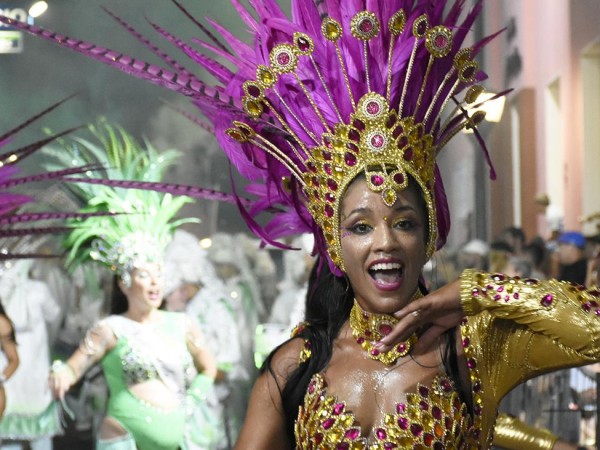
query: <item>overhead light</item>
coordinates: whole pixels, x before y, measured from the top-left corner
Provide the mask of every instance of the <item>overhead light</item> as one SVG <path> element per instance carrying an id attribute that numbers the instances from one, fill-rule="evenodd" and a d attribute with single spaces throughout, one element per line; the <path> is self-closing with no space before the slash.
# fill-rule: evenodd
<path id="1" fill-rule="evenodd" d="M 496 94 L 492 93 L 485 92 L 480 94 L 475 103 L 478 104 L 484 103 L 476 109 L 486 113 L 485 120 L 489 122 L 500 122 L 502 115 L 505 103 L 506 97 L 504 96 L 491 100 Z"/>
<path id="2" fill-rule="evenodd" d="M 48 5 L 46 1 L 36 1 L 30 8 L 28 12 L 28 15 L 34 18 L 36 18 L 43 14 L 48 8 Z"/>
<path id="3" fill-rule="evenodd" d="M 212 240 L 209 238 L 204 238 L 199 241 L 201 248 L 206 249 L 210 248 L 212 245 Z"/>

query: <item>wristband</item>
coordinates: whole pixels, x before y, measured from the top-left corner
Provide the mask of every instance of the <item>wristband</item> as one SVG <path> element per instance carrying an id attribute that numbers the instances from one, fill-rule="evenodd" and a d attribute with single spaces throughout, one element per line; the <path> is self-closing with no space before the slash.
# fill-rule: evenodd
<path id="1" fill-rule="evenodd" d="M 60 360 L 54 360 L 51 367 L 51 371 L 55 374 L 57 374 L 66 370 L 68 370 L 73 381 L 76 379 L 74 371 L 71 366 L 64 362 Z"/>

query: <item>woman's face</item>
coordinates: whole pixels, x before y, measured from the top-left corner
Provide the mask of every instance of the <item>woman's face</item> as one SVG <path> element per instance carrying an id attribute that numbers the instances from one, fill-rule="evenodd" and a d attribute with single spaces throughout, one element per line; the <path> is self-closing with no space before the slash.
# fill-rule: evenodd
<path id="1" fill-rule="evenodd" d="M 424 206 L 414 182 L 398 194 L 397 202 L 390 208 L 383 201 L 381 194 L 370 190 L 363 177 L 358 177 L 348 188 L 341 204 L 340 215 L 342 254 L 346 271 L 357 300 L 363 309 L 370 312 L 381 313 L 393 313 L 408 303 L 417 289 L 419 276 L 426 261 L 426 236 L 427 224 Z"/>
<path id="2" fill-rule="evenodd" d="M 130 273 L 131 277 L 131 285 L 127 287 L 120 283 L 121 288 L 128 299 L 129 309 L 134 308 L 143 310 L 156 309 L 160 307 L 162 299 L 164 283 L 162 271 L 162 265 L 155 263 L 149 263 L 135 269 Z"/>

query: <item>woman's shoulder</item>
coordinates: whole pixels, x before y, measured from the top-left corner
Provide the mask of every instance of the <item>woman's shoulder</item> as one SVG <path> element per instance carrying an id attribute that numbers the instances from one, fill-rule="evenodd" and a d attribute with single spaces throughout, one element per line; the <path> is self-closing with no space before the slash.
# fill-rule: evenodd
<path id="1" fill-rule="evenodd" d="M 292 337 L 273 352 L 270 362 L 270 370 L 279 378 L 287 379 L 290 373 L 297 369 L 299 365 L 303 360 L 302 355 L 306 347 L 306 343 L 304 338 L 297 336 Z"/>
<path id="2" fill-rule="evenodd" d="M 6 315 L 0 314 L 0 336 L 10 335 L 13 331 L 13 327 L 11 322 L 9 319 Z"/>

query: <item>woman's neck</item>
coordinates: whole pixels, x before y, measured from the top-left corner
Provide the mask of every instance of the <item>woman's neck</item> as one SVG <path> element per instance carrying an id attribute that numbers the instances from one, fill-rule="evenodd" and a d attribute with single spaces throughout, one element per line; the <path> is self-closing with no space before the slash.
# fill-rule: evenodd
<path id="1" fill-rule="evenodd" d="M 158 314 L 156 309 L 144 310 L 140 310 L 129 308 L 124 314 L 124 316 L 134 321 L 141 323 L 149 323 L 155 321 Z"/>

